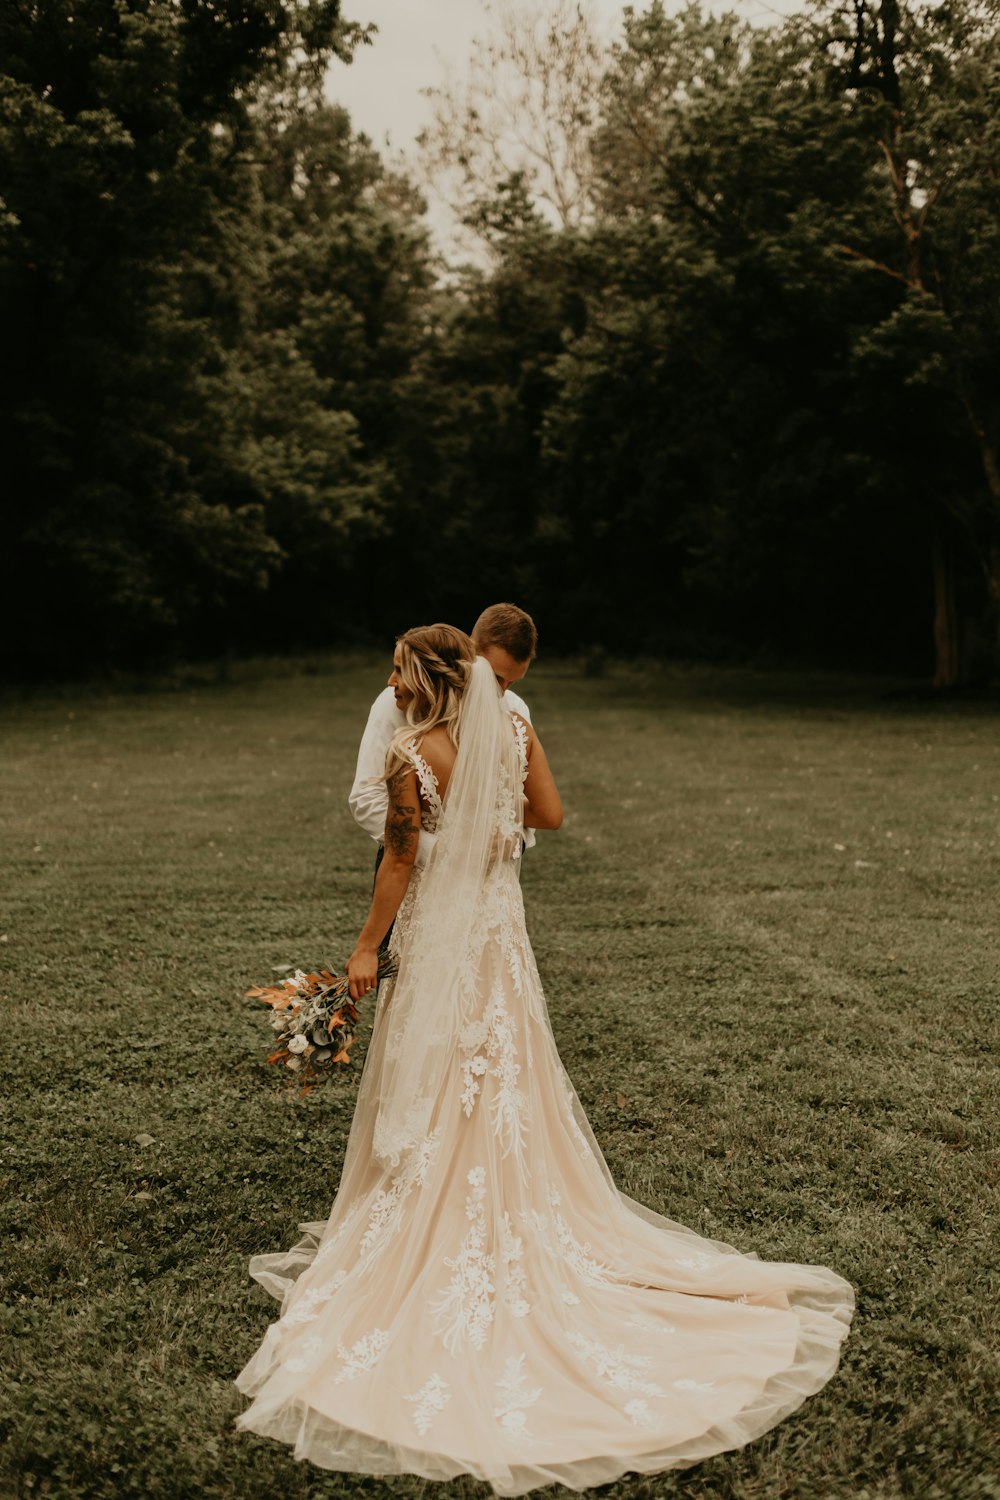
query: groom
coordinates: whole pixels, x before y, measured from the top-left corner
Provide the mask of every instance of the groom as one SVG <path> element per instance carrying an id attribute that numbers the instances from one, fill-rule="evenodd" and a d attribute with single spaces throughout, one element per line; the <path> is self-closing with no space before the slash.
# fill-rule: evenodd
<path id="1" fill-rule="evenodd" d="M 393 736 L 406 722 L 405 714 L 396 707 L 392 687 L 386 687 L 374 701 L 360 745 L 355 777 L 349 799 L 351 811 L 359 826 L 380 845 L 383 839 L 388 801 L 385 773 L 386 752 Z M 530 711 L 520 697 L 511 691 L 512 684 L 524 677 L 537 651 L 537 631 L 530 615 L 513 604 L 501 603 L 488 607 L 480 616 L 470 634 L 478 653 L 488 660 L 503 692 L 505 705 L 530 722 Z M 426 862 L 434 837 L 423 830 L 419 838 L 415 864 L 420 865 Z M 534 830 L 525 829 L 525 847 L 535 844 Z"/>

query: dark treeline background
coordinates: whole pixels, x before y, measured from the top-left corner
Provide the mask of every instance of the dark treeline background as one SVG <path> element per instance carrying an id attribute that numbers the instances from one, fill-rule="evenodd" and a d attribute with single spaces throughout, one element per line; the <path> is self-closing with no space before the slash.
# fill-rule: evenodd
<path id="1" fill-rule="evenodd" d="M 3 411 L 3 667 L 18 678 L 160 662 L 182 655 L 359 644 L 433 616 L 468 625 L 484 602 L 512 597 L 537 615 L 547 651 L 767 653 L 777 658 L 920 670 L 942 687 L 998 674 L 1000 631 L 1000 27 L 994 0 L 954 0 L 911 8 L 891 0 L 824 6 L 765 30 L 693 7 L 626 11 L 618 41 L 599 56 L 592 93 L 553 123 L 574 147 L 578 193 L 557 215 L 545 210 L 528 172 L 485 175 L 465 205 L 484 252 L 473 266 L 442 268 L 431 249 L 420 191 L 379 156 L 334 103 L 337 70 L 366 38 L 331 2 L 243 4 L 196 0 L 0 0 L 0 289 L 8 395 Z M 545 67 L 565 68 L 568 35 L 551 28 Z M 476 141 L 456 139 L 452 165 L 467 161 Z"/>

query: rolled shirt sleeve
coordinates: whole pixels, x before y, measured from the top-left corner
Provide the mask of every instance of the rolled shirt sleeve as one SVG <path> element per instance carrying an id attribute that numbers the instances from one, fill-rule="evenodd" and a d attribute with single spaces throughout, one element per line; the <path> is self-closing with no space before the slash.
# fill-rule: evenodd
<path id="1" fill-rule="evenodd" d="M 396 708 L 392 689 L 387 687 L 372 704 L 365 730 L 360 744 L 354 781 L 349 796 L 350 809 L 358 825 L 378 843 L 383 840 L 388 801 L 385 773 L 386 752 L 393 736 L 405 723 L 405 716 Z"/>

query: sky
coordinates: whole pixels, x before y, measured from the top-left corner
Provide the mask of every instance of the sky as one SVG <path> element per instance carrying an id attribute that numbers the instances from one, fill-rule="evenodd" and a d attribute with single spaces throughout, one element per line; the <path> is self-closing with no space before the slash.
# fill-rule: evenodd
<path id="1" fill-rule="evenodd" d="M 486 33 L 490 24 L 482 0 L 344 0 L 343 13 L 351 20 L 376 23 L 379 30 L 373 46 L 359 49 L 350 67 L 338 63 L 330 70 L 328 96 L 348 108 L 357 129 L 363 130 L 380 149 L 388 142 L 396 149 L 407 149 L 428 119 L 428 108 L 420 90 L 443 81 L 446 65 L 461 70 L 470 53 L 473 39 Z M 765 21 L 771 16 L 798 8 L 797 0 L 729 0 L 717 8 L 735 9 L 750 20 Z M 589 0 L 587 8 L 598 32 L 616 35 L 624 0 Z M 637 10 L 644 8 L 641 0 L 635 0 Z M 534 0 L 541 7 L 545 0 Z"/>
<path id="2" fill-rule="evenodd" d="M 461 72 L 476 37 L 487 33 L 490 21 L 481 0 L 344 0 L 343 13 L 349 19 L 379 26 L 373 46 L 358 49 L 351 66 L 333 65 L 326 88 L 330 98 L 348 108 L 356 129 L 364 131 L 380 149 L 388 143 L 395 149 L 408 149 L 430 116 L 420 89 L 443 82 L 447 66 Z M 597 25 L 613 30 L 623 5 L 617 0 L 593 0 L 588 8 Z"/>
<path id="3" fill-rule="evenodd" d="M 348 109 L 355 129 L 364 132 L 385 156 L 410 151 L 419 132 L 429 121 L 431 109 L 421 90 L 444 82 L 449 71 L 461 78 L 475 39 L 490 32 L 490 19 L 483 0 L 343 0 L 343 14 L 350 20 L 378 25 L 378 33 L 372 46 L 358 48 L 350 66 L 335 62 L 328 73 L 327 96 Z M 800 7 L 797 0 L 710 0 L 705 8 L 730 9 L 759 24 Z M 617 36 L 624 0 L 581 0 L 597 32 L 609 39 Z M 431 201 L 430 222 L 440 244 L 447 245 L 455 225 L 445 205 Z M 683 0 L 667 0 L 668 9 L 682 9 Z M 546 0 L 526 0 L 528 4 L 543 10 Z M 643 0 L 634 0 L 636 10 L 644 9 Z"/>
<path id="4" fill-rule="evenodd" d="M 361 23 L 374 22 L 379 29 L 373 45 L 357 48 L 350 66 L 334 62 L 327 77 L 326 93 L 331 100 L 348 108 L 355 130 L 363 131 L 386 157 L 410 153 L 420 130 L 430 122 L 430 107 L 421 90 L 444 83 L 449 73 L 461 78 L 476 40 L 490 32 L 490 18 L 482 0 L 344 0 L 343 16 Z M 467 235 L 463 235 L 449 204 L 434 192 L 428 194 L 428 223 L 437 246 L 451 261 L 477 256 Z M 622 9 L 622 0 L 582 0 L 597 33 L 613 34 Z M 541 8 L 546 0 L 524 0 Z"/>

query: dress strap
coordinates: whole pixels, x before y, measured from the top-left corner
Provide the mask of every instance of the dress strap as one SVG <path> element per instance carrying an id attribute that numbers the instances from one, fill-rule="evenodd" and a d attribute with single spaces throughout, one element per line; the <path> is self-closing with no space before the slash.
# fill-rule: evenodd
<path id="1" fill-rule="evenodd" d="M 526 775 L 528 764 L 527 748 L 528 738 L 527 728 L 521 717 L 513 710 L 509 710 L 516 741 L 522 776 Z"/>
<path id="2" fill-rule="evenodd" d="M 412 763 L 416 772 L 422 797 L 427 805 L 439 811 L 442 805 L 437 777 L 428 763 L 418 749 L 415 738 L 404 742 L 402 748 Z"/>

